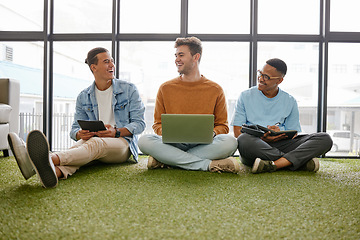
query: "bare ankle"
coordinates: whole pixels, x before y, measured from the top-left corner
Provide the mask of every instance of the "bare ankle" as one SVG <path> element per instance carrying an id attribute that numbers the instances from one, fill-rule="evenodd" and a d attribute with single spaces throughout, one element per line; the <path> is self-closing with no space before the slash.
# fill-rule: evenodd
<path id="1" fill-rule="evenodd" d="M 60 169 L 57 167 L 55 167 L 56 175 L 59 179 L 60 178 L 64 176 Z"/>
<path id="2" fill-rule="evenodd" d="M 51 156 L 51 158 L 55 166 L 59 166 L 60 165 L 60 161 L 59 157 L 56 153 L 52 153 Z"/>
<path id="3" fill-rule="evenodd" d="M 276 164 L 277 169 L 278 169 L 290 166 L 293 164 L 285 158 L 283 157 L 281 157 L 281 158 L 275 161 L 274 162 L 275 166 Z"/>

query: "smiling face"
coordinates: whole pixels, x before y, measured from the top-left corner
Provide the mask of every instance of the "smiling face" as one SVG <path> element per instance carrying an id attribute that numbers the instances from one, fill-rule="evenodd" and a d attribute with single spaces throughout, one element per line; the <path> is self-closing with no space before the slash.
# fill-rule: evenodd
<path id="1" fill-rule="evenodd" d="M 113 58 L 111 57 L 109 52 L 103 52 L 96 55 L 97 59 L 98 59 L 97 64 L 93 64 L 91 65 L 91 69 L 94 75 L 96 80 L 100 80 L 106 81 L 111 80 L 114 78 L 115 66 Z"/>
<path id="2" fill-rule="evenodd" d="M 188 74 L 193 71 L 193 70 L 196 66 L 197 61 L 198 63 L 199 56 L 197 56 L 201 54 L 195 54 L 193 57 L 191 54 L 189 47 L 186 45 L 182 45 L 176 48 L 175 59 L 175 63 L 178 69 L 178 72 L 181 74 Z"/>
<path id="3" fill-rule="evenodd" d="M 283 77 L 281 73 L 277 71 L 277 69 L 267 64 L 266 64 L 261 71 L 261 73 L 270 77 L 270 79 L 266 81 L 263 76 L 259 76 L 257 80 L 258 80 L 258 89 L 264 93 L 264 95 L 271 97 L 276 96 L 276 95 L 278 91 L 278 85 L 283 81 Z"/>

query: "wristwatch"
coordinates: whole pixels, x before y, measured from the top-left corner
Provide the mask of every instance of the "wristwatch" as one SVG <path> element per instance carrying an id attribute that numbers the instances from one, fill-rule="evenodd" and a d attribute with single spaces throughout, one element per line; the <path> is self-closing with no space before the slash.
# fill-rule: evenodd
<path id="1" fill-rule="evenodd" d="M 121 132 L 117 129 L 116 128 L 115 138 L 119 138 L 121 134 Z"/>

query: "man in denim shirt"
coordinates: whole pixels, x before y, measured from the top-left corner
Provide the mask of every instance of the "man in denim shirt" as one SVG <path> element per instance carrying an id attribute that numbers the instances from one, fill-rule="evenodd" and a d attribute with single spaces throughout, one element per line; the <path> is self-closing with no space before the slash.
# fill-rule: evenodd
<path id="1" fill-rule="evenodd" d="M 44 187 L 56 187 L 59 178 L 65 179 L 70 175 L 77 171 L 80 167 L 94 160 L 99 160 L 106 163 L 122 163 L 126 161 L 131 157 L 137 162 L 138 156 L 137 144 L 138 140 L 136 135 L 142 133 L 145 128 L 144 115 L 145 108 L 142 102 L 137 89 L 134 84 L 119 80 L 114 79 L 114 74 L 115 66 L 108 50 L 101 48 L 96 48 L 89 51 L 86 61 L 95 78 L 94 83 L 79 94 L 76 103 L 76 111 L 70 135 L 72 139 L 77 140 L 76 144 L 69 149 L 65 151 L 49 154 L 49 146 L 46 138 L 42 132 L 35 130 L 29 133 L 27 141 L 27 154 L 24 146 L 15 134 L 9 135 L 9 142 L 14 149 L 14 155 L 23 174 L 26 179 L 37 173 Z M 77 120 L 102 120 L 105 124 L 107 130 L 95 132 L 81 129 Z M 26 177 L 23 173 L 28 173 Z"/>

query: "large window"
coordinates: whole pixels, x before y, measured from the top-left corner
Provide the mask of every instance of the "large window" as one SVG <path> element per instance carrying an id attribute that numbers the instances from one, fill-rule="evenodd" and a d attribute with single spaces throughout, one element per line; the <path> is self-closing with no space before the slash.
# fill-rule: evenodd
<path id="1" fill-rule="evenodd" d="M 356 0 L 331 0 L 331 11 L 330 18 L 331 16 L 330 23 L 331 21 L 330 29 L 331 31 L 340 32 L 360 32 L 360 23 L 358 15 L 358 11 L 360 7 L 360 1 Z"/>
<path id="2" fill-rule="evenodd" d="M 65 149 L 72 145 L 74 141 L 69 138 L 69 134 L 74 117 L 76 98 L 81 91 L 93 83 L 94 78 L 88 66 L 85 62 L 89 49 L 101 46 L 111 50 L 111 42 L 92 42 L 55 42 L 53 51 L 54 55 L 53 74 L 53 117 L 52 121 L 53 125 L 53 129 L 52 140 L 53 144 L 52 149 L 55 151 Z"/>
<path id="3" fill-rule="evenodd" d="M 120 8 L 120 32 L 123 33 L 180 33 L 180 0 L 150 0 L 152 1 L 144 0 L 122 0 Z"/>
<path id="4" fill-rule="evenodd" d="M 77 94 L 92 83 L 93 77 L 84 61 L 90 48 L 101 46 L 109 49 L 115 60 L 118 78 L 135 83 L 146 106 L 147 133 L 152 131 L 154 101 L 160 84 L 177 76 L 174 60 L 174 42 L 177 37 L 198 36 L 203 42 L 203 54 L 199 69 L 203 75 L 221 85 L 227 97 L 229 118 L 231 118 L 235 102 L 241 91 L 256 84 L 256 70 L 261 68 L 267 59 L 275 57 L 282 58 L 288 65 L 288 73 L 280 87 L 295 97 L 299 104 L 301 128 L 305 132 L 328 131 L 334 138 L 334 147 L 328 156 L 359 156 L 359 134 L 360 90 L 360 65 L 357 57 L 360 53 L 360 26 L 357 17 L 358 1 L 354 0 L 249 0 L 245 1 L 231 0 L 216 1 L 210 0 L 115 0 L 98 1 L 94 0 L 63 1 L 41 0 L 0 0 L 0 14 L 3 20 L 0 26 L 0 77 L 10 77 L 18 79 L 21 85 L 21 118 L 27 114 L 37 123 L 21 125 L 23 138 L 33 128 L 42 129 L 50 138 L 52 150 L 66 149 L 71 143 L 68 132 L 71 126 Z"/>
<path id="5" fill-rule="evenodd" d="M 329 47 L 329 84 L 328 93 L 327 132 L 332 136 L 334 143 L 330 154 L 344 156 L 353 156 L 359 154 L 360 146 L 360 73 L 358 69 L 359 64 L 358 57 L 360 53 L 360 43 L 348 44 L 350 43 L 332 43 Z"/>
<path id="6" fill-rule="evenodd" d="M 33 0 L 29 1 L 19 0 L 0 0 L 0 16 L 1 21 L 0 26 L 0 31 L 43 31 L 43 12 L 44 0 Z"/>
<path id="7" fill-rule="evenodd" d="M 250 31 L 250 1 L 226 0 L 221 1 L 220 5 L 218 1 L 189 0 L 189 33 L 192 34 L 248 34 Z"/>
<path id="8" fill-rule="evenodd" d="M 20 123 L 19 134 L 21 138 L 26 139 L 28 132 L 34 129 L 43 129 L 43 60 L 43 53 L 44 47 L 42 42 L 0 42 L 0 78 L 9 78 L 18 80 L 20 83 L 20 92 L 21 96 L 20 101 L 20 112 L 19 121 Z"/>
<path id="9" fill-rule="evenodd" d="M 260 42 L 258 48 L 258 65 L 260 70 L 267 60 L 276 57 L 284 60 L 287 64 L 288 70 L 283 82 L 278 86 L 282 89 L 294 96 L 298 103 L 300 115 L 300 120 L 302 131 L 307 133 L 316 132 L 317 122 L 317 111 L 318 89 L 318 43 L 303 43 L 299 42 L 293 43 L 285 43 L 281 42 L 273 43 L 265 42 L 267 43 Z"/>
<path id="10" fill-rule="evenodd" d="M 63 0 L 59 1 L 54 1 L 54 32 L 57 33 L 111 33 L 112 29 L 112 1 L 84 0 Z"/>
<path id="11" fill-rule="evenodd" d="M 295 1 L 297 0 L 258 0 L 259 9 L 258 16 L 259 16 L 258 21 L 259 21 L 258 30 L 259 34 L 318 34 L 320 25 L 319 21 L 319 17 L 320 11 L 319 12 L 320 3 L 319 1 L 309 0 Z"/>
<path id="12" fill-rule="evenodd" d="M 146 133 L 153 133 L 152 129 L 154 109 L 154 105 L 158 88 L 162 83 L 178 76 L 177 70 L 175 66 L 175 53 L 174 42 L 121 42 L 120 47 L 120 61 L 118 65 L 120 68 L 120 78 L 135 83 L 138 88 L 142 98 L 146 105 L 146 115 L 145 119 L 147 124 Z M 248 86 L 248 64 L 247 64 L 249 49 L 249 44 L 245 43 L 229 43 L 205 42 L 203 45 L 203 54 L 200 65 L 201 73 L 206 77 L 220 84 L 223 88 L 228 100 L 229 118 L 231 117 L 233 110 L 235 101 L 241 91 L 245 90 Z M 232 54 L 235 50 L 239 55 Z M 217 57 L 222 55 L 222 58 Z"/>

